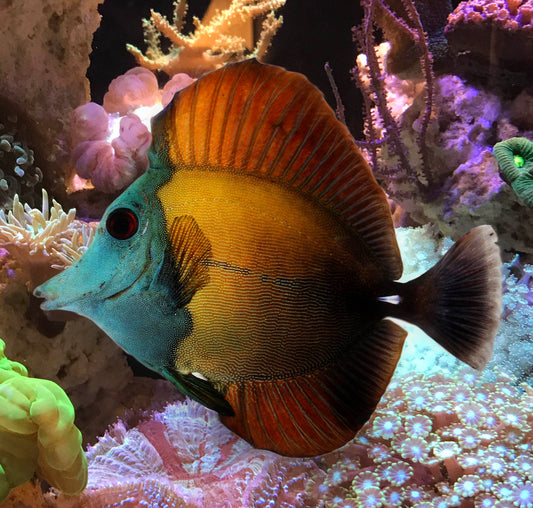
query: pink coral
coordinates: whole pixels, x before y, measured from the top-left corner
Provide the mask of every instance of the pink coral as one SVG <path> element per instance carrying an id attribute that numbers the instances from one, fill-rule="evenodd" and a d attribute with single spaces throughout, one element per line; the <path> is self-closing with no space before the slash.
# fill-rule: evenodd
<path id="1" fill-rule="evenodd" d="M 72 157 L 75 162 L 78 175 L 86 179 L 90 179 L 95 187 L 105 192 L 114 192 L 125 187 L 146 170 L 148 163 L 146 152 L 152 138 L 147 128 L 135 114 L 128 114 L 120 119 L 120 127 L 119 136 L 110 141 L 103 139 L 89 140 L 78 143 L 72 152 Z M 85 106 L 81 106 L 77 111 Z"/>
<path id="2" fill-rule="evenodd" d="M 258 507 L 271 506 L 271 499 L 277 499 L 281 506 L 306 506 L 305 489 L 309 482 L 322 481 L 326 475 L 312 460 L 283 457 L 269 451 L 257 450 L 227 429 L 219 420 L 215 413 L 192 401 L 167 406 L 163 413 L 156 413 L 151 420 L 140 423 L 137 428 L 129 430 L 120 421 L 87 453 L 90 471 L 88 489 L 74 502 L 69 502 L 67 506 L 122 506 L 122 503 L 136 501 L 130 506 L 140 506 L 144 503 L 155 503 L 163 493 L 173 506 L 193 506 Z"/>
<path id="3" fill-rule="evenodd" d="M 141 67 L 136 67 L 113 80 L 104 98 L 104 106 L 91 102 L 75 109 L 71 118 L 71 154 L 78 176 L 90 180 L 95 188 L 104 192 L 111 193 L 121 190 L 131 183 L 146 170 L 148 163 L 146 152 L 151 141 L 149 126 L 150 119 L 172 100 L 175 93 L 195 81 L 186 74 L 175 75 L 160 91 L 155 75 L 150 71 Z"/>
<path id="4" fill-rule="evenodd" d="M 103 103 L 104 109 L 109 113 L 118 113 L 122 116 L 132 112 L 137 108 L 141 106 L 152 106 L 159 102 L 161 94 L 158 85 L 157 79 L 151 71 L 142 67 L 136 67 L 129 70 L 124 74 L 112 80 L 109 86 L 108 91 L 104 96 Z"/>

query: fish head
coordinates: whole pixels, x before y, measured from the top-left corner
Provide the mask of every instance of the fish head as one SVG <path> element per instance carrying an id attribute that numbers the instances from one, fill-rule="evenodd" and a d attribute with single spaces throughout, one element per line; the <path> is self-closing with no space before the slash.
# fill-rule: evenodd
<path id="1" fill-rule="evenodd" d="M 91 319 L 125 350 L 150 368 L 158 370 L 157 366 L 168 361 L 171 342 L 175 341 L 176 335 L 170 336 L 171 329 L 178 333 L 187 316 L 174 305 L 166 283 L 160 283 L 160 276 L 165 264 L 166 229 L 160 203 L 155 195 L 154 180 L 149 174 L 145 174 L 135 182 L 107 208 L 95 233 L 93 241 L 81 258 L 70 267 L 35 289 L 35 296 L 46 299 L 40 306 L 44 311 L 61 310 L 70 311 Z"/>

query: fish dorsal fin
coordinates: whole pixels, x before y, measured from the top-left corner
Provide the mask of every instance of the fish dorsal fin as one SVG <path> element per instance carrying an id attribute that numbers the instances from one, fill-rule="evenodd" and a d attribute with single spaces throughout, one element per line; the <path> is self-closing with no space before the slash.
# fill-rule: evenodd
<path id="1" fill-rule="evenodd" d="M 401 277 L 402 265 L 386 195 L 373 177 L 371 170 L 346 127 L 338 121 L 319 90 L 302 75 L 252 60 L 242 62 L 228 65 L 203 77 L 176 95 L 167 108 L 153 119 L 151 158 L 167 164 L 171 169 L 220 170 L 251 174 L 287 185 L 314 199 L 337 214 L 363 239 L 383 266 L 389 279 Z"/>

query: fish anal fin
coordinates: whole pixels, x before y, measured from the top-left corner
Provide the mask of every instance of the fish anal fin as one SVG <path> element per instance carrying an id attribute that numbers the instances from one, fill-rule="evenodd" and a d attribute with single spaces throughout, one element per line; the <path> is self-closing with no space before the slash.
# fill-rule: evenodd
<path id="1" fill-rule="evenodd" d="M 162 368 L 162 374 L 177 387 L 182 392 L 203 405 L 208 408 L 218 412 L 220 415 L 229 416 L 233 416 L 234 412 L 230 404 L 226 401 L 224 397 L 210 382 L 193 375 L 192 373 L 188 374 L 183 374 L 171 368 Z"/>
<path id="2" fill-rule="evenodd" d="M 162 261 L 155 279 L 158 283 L 167 287 L 168 305 L 173 309 L 182 308 L 190 302 L 195 293 L 209 282 L 209 274 L 208 263 L 211 257 L 211 246 L 209 241 L 193 218 L 188 215 L 175 217 L 168 231 L 168 244 Z"/>
<path id="3" fill-rule="evenodd" d="M 314 456 L 336 449 L 349 441 L 370 417 L 389 383 L 400 356 L 406 334 L 404 330 L 390 320 L 382 320 L 368 333 L 355 342 L 353 347 L 336 363 L 306 375 L 281 380 L 249 381 L 231 384 L 226 393 L 226 398 L 235 411 L 235 417 L 223 417 L 222 421 L 231 429 L 256 447 L 268 449 L 284 455 L 295 456 Z"/>
<path id="4" fill-rule="evenodd" d="M 338 121 L 320 91 L 302 75 L 275 66 L 262 64 L 252 59 L 228 65 L 204 76 L 176 95 L 171 104 L 152 120 L 153 142 L 150 153 L 168 164 L 172 171 L 183 169 L 226 171 L 254 176 L 290 186 L 334 212 L 356 232 L 375 254 L 390 280 L 400 278 L 402 271 L 401 256 L 396 242 L 390 210 L 385 194 L 376 181 L 369 166 L 346 127 Z"/>

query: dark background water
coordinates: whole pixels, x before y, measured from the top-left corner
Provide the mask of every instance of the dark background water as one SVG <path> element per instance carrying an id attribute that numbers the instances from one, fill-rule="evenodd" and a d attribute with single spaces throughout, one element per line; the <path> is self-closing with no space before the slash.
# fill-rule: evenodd
<path id="1" fill-rule="evenodd" d="M 267 57 L 267 61 L 304 74 L 321 89 L 330 104 L 335 108 L 335 101 L 324 68 L 325 62 L 330 62 L 347 111 L 347 123 L 356 136 L 360 131 L 361 115 L 353 113 L 361 110 L 360 96 L 350 77 L 350 69 L 354 66 L 356 53 L 351 28 L 361 20 L 362 10 L 357 1 L 349 0 L 316 1 L 312 0 L 287 0 L 286 5 L 279 11 L 283 16 L 285 22 L 274 38 Z M 145 49 L 141 20 L 150 16 L 150 8 L 172 19 L 172 0 L 106 0 L 99 8 L 102 15 L 101 25 L 95 34 L 88 77 L 91 83 L 92 100 L 101 103 L 110 81 L 137 64 L 134 59 L 125 49 L 126 42 Z M 192 30 L 191 16 L 202 17 L 210 0 L 189 0 L 189 9 L 187 15 L 188 24 L 185 31 Z"/>

